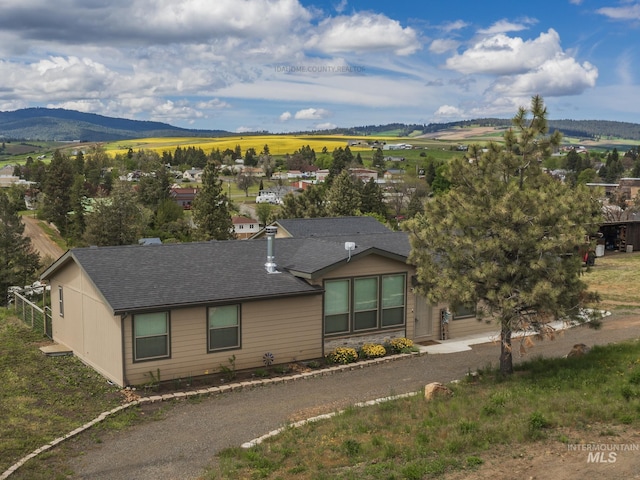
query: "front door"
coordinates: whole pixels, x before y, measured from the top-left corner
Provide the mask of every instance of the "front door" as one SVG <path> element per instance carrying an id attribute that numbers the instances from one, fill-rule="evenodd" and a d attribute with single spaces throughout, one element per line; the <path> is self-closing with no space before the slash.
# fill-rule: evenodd
<path id="1" fill-rule="evenodd" d="M 425 297 L 416 293 L 415 296 L 415 308 L 414 312 L 415 322 L 415 328 L 414 335 L 416 341 L 421 341 L 433 335 L 433 325 L 432 310 Z"/>

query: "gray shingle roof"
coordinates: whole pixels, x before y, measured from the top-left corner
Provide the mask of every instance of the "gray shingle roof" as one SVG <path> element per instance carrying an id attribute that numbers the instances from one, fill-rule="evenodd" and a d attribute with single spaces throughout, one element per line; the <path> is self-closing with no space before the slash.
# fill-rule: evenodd
<path id="1" fill-rule="evenodd" d="M 324 237 L 329 236 L 370 234 L 387 233 L 391 231 L 373 217 L 363 216 L 355 216 L 351 217 L 326 217 L 306 219 L 283 219 L 276 222 L 283 228 L 294 238 Z"/>
<path id="2" fill-rule="evenodd" d="M 70 250 L 43 274 L 43 278 L 50 278 L 57 269 L 71 259 L 75 260 L 87 274 L 116 314 L 140 310 L 241 301 L 271 297 L 279 297 L 320 293 L 321 289 L 308 283 L 300 277 L 312 278 L 320 273 L 346 262 L 349 254 L 344 245 L 344 241 L 354 241 L 358 247 L 351 254 L 352 259 L 374 252 L 404 261 L 409 252 L 409 242 L 406 233 L 389 231 L 374 235 L 356 235 L 319 238 L 285 238 L 273 239 L 275 262 L 282 273 L 270 274 L 266 272 L 267 240 L 205 242 L 161 245 L 81 248 Z"/>

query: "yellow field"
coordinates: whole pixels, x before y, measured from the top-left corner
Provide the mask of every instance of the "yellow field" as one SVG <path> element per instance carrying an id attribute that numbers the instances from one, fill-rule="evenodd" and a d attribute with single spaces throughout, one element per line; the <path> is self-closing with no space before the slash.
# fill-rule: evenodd
<path id="1" fill-rule="evenodd" d="M 336 135 L 272 135 L 248 136 L 236 135 L 238 136 L 209 138 L 193 137 L 147 138 L 119 141 L 105 144 L 106 151 L 112 155 L 119 154 L 126 154 L 130 148 L 134 150 L 152 150 L 162 154 L 163 150 L 173 153 L 178 146 L 183 148 L 192 147 L 200 148 L 207 154 L 216 149 L 223 151 L 228 148 L 233 150 L 239 144 L 243 153 L 249 148 L 254 148 L 257 153 L 261 152 L 265 144 L 269 146 L 270 154 L 275 155 L 290 154 L 304 146 L 308 145 L 319 154 L 325 146 L 330 153 L 338 147 L 346 148 L 348 140 L 359 138 L 350 136 Z M 369 141 L 377 140 L 395 143 L 404 141 L 397 137 L 393 138 L 371 137 L 360 137 Z M 354 146 L 349 148 L 354 152 L 361 151 L 370 151 L 370 147 L 362 146 Z"/>

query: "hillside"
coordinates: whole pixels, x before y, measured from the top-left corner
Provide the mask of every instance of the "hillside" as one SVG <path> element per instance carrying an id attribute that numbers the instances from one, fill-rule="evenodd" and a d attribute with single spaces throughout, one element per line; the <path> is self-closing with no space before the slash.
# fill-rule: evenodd
<path id="1" fill-rule="evenodd" d="M 130 120 L 62 109 L 36 108 L 29 108 L 20 110 L 5 112 L 0 112 L 0 139 L 20 140 L 105 142 L 137 138 L 164 137 L 221 137 L 235 135 L 231 132 L 220 130 L 204 130 L 186 129 L 159 122 Z M 511 125 L 511 119 L 487 118 L 444 123 L 414 124 L 393 123 L 381 125 L 370 125 L 309 132 L 297 132 L 297 134 L 322 135 L 368 136 L 372 135 L 396 137 L 406 137 L 433 134 L 450 130 L 468 127 L 507 127 Z M 597 141 L 613 138 L 619 138 L 640 141 L 640 124 L 599 120 L 549 120 L 550 130 L 559 130 L 565 136 Z M 255 132 L 264 135 L 268 132 Z"/>
<path id="2" fill-rule="evenodd" d="M 226 136 L 232 133 L 220 130 L 193 130 L 176 127 L 166 123 L 147 121 L 141 121 L 110 117 L 64 109 L 30 108 L 7 112 L 0 112 L 0 138 L 5 139 L 53 141 L 111 141 L 134 138 L 163 137 Z"/>
<path id="3" fill-rule="evenodd" d="M 486 118 L 443 123 L 432 123 L 424 125 L 414 124 L 409 125 L 403 124 L 397 124 L 373 125 L 335 129 L 325 133 L 352 135 L 384 135 L 393 132 L 397 132 L 397 136 L 403 136 L 432 134 L 449 130 L 467 127 L 511 127 L 511 119 Z M 619 138 L 631 140 L 640 140 L 640 124 L 625 122 L 598 120 L 548 120 L 550 131 L 559 130 L 565 137 L 575 137 L 593 140 L 602 140 L 606 138 Z"/>

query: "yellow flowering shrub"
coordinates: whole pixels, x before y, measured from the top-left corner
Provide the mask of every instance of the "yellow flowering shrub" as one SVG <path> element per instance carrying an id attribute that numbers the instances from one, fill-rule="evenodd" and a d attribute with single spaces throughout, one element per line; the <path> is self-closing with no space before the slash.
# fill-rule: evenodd
<path id="1" fill-rule="evenodd" d="M 389 349 L 394 353 L 401 353 L 409 351 L 413 348 L 414 344 L 412 340 L 402 337 L 398 338 L 391 339 L 388 345 Z"/>
<path id="2" fill-rule="evenodd" d="M 356 350 L 352 348 L 346 347 L 338 347 L 325 356 L 330 363 L 339 364 L 347 364 L 355 362 L 358 358 L 358 354 Z"/>
<path id="3" fill-rule="evenodd" d="M 375 358 L 384 357 L 386 354 L 386 350 L 384 346 L 378 344 L 369 343 L 362 345 L 360 353 L 362 357 L 367 358 Z"/>

